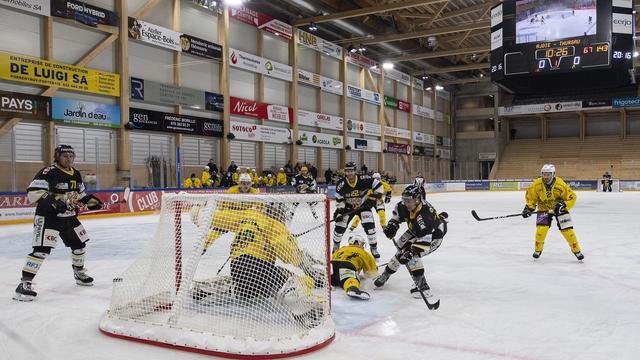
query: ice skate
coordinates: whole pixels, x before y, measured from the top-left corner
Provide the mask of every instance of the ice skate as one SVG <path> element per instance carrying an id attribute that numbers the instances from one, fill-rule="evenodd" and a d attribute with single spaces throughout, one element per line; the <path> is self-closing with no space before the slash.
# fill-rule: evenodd
<path id="1" fill-rule="evenodd" d="M 31 281 L 25 281 L 23 280 L 18 286 L 15 291 L 13 299 L 19 301 L 34 301 L 37 294 L 33 289 Z"/>

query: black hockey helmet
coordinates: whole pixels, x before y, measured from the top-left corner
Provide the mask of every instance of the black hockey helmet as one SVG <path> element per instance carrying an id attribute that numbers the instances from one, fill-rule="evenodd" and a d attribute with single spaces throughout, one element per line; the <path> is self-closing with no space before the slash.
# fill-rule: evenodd
<path id="1" fill-rule="evenodd" d="M 70 153 L 74 155 L 75 158 L 75 152 L 72 146 L 64 144 L 60 144 L 55 148 L 54 153 L 54 159 L 57 163 L 58 162 L 60 157 L 63 153 Z"/>
<path id="2" fill-rule="evenodd" d="M 414 185 L 409 185 L 403 190 L 402 195 L 402 200 L 421 200 L 421 192 L 419 187 Z"/>
<path id="3" fill-rule="evenodd" d="M 356 171 L 357 167 L 355 163 L 353 162 L 347 162 L 344 169 L 345 171 L 350 170 Z"/>

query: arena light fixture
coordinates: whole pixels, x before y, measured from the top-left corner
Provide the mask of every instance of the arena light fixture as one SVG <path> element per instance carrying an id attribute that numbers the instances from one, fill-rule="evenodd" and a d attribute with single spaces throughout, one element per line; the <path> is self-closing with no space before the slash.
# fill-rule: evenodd
<path id="1" fill-rule="evenodd" d="M 444 87 L 440 85 L 436 85 L 435 88 L 438 92 L 439 91 L 444 89 Z"/>
<path id="2" fill-rule="evenodd" d="M 383 69 L 388 70 L 392 69 L 394 68 L 394 64 L 388 61 L 384 61 L 382 65 Z"/>
<path id="3" fill-rule="evenodd" d="M 366 49 L 361 43 L 358 47 L 358 51 L 361 52 L 361 53 L 366 51 Z"/>
<path id="4" fill-rule="evenodd" d="M 347 47 L 347 51 L 350 53 L 353 53 L 357 51 L 357 50 L 354 46 L 350 45 Z"/>
<path id="5" fill-rule="evenodd" d="M 633 57 L 636 58 L 640 55 L 640 53 L 638 51 L 634 51 L 633 53 Z"/>
<path id="6" fill-rule="evenodd" d="M 429 78 L 429 76 L 425 75 L 423 75 L 422 78 L 424 80 L 428 80 Z"/>
<path id="7" fill-rule="evenodd" d="M 309 26 L 309 30 L 312 31 L 317 31 L 317 29 L 318 29 L 316 24 L 313 22 L 311 22 Z"/>

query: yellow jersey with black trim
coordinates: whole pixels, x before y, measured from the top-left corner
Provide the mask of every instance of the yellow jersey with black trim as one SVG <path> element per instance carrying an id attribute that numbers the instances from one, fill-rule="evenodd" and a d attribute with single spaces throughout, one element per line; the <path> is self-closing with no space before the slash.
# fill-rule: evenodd
<path id="1" fill-rule="evenodd" d="M 233 194 L 254 194 L 259 193 L 259 190 L 255 188 L 251 187 L 250 187 L 248 192 L 243 192 L 240 186 L 241 185 L 236 185 L 227 189 L 226 193 Z"/>
<path id="2" fill-rule="evenodd" d="M 560 177 L 554 177 L 550 185 L 546 185 L 541 178 L 536 179 L 527 190 L 525 196 L 527 207 L 534 209 L 537 207 L 539 211 L 548 211 L 554 209 L 558 200 L 562 200 L 565 202 L 567 211 L 571 210 L 574 206 L 577 199 L 575 192 Z"/>
<path id="3" fill-rule="evenodd" d="M 278 259 L 284 262 L 297 266 L 301 264 L 304 258 L 303 251 L 299 248 L 297 240 L 289 231 L 283 223 L 267 215 L 265 207 L 257 203 L 255 208 L 240 210 L 219 210 L 214 214 L 211 224 L 211 229 L 205 248 L 210 247 L 213 242 L 223 234 L 229 232 L 236 233 L 231 245 L 230 257 L 232 260 L 243 255 L 249 255 L 273 264 Z"/>
<path id="4" fill-rule="evenodd" d="M 348 262 L 354 265 L 357 274 L 362 271 L 367 274 L 377 273 L 378 269 L 374 257 L 366 250 L 355 245 L 349 245 L 341 248 L 332 254 L 331 261 L 341 261 Z"/>

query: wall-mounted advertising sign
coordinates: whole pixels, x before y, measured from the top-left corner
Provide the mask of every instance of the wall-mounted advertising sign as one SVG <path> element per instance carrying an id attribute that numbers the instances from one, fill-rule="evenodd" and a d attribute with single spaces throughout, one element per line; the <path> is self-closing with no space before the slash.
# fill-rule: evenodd
<path id="1" fill-rule="evenodd" d="M 347 96 L 354 99 L 371 103 L 376 105 L 380 105 L 382 100 L 379 93 L 368 90 L 351 85 L 347 85 Z"/>
<path id="2" fill-rule="evenodd" d="M 134 77 L 130 77 L 130 95 L 132 100 L 163 105 L 178 105 L 193 109 L 200 110 L 224 112 L 224 104 L 223 95 L 194 89 L 180 87 Z"/>
<path id="3" fill-rule="evenodd" d="M 292 134 L 290 129 L 268 126 L 244 123 L 235 121 L 230 121 L 230 130 L 236 139 L 242 140 L 259 141 L 275 143 L 291 143 Z"/>
<path id="4" fill-rule="evenodd" d="M 288 107 L 280 105 L 262 103 L 256 101 L 238 98 L 234 97 L 230 97 L 230 113 L 232 114 L 251 117 L 260 119 L 264 119 L 281 122 L 290 123 L 293 116 L 293 110 Z"/>
<path id="5" fill-rule="evenodd" d="M 343 95 L 343 86 L 342 82 L 316 74 L 306 70 L 298 69 L 298 81 L 309 85 L 321 88 L 321 90 L 336 94 L 337 95 Z"/>
<path id="6" fill-rule="evenodd" d="M 229 50 L 229 62 L 231 66 L 277 78 L 288 81 L 292 81 L 293 78 L 292 67 L 288 65 L 277 62 L 235 49 L 231 48 Z"/>
<path id="7" fill-rule="evenodd" d="M 381 73 L 377 66 L 377 62 L 365 56 L 355 52 L 348 52 L 346 58 L 347 62 L 358 66 L 363 68 L 368 69 L 377 74 Z"/>
<path id="8" fill-rule="evenodd" d="M 319 37 L 313 34 L 303 31 L 305 30 L 298 29 L 298 36 L 297 40 L 299 44 L 303 45 L 338 59 L 342 61 L 343 48 Z"/>
<path id="9" fill-rule="evenodd" d="M 411 131 L 404 129 L 397 128 L 385 126 L 384 131 L 385 136 L 389 136 L 399 138 L 410 139 L 411 137 Z"/>
<path id="10" fill-rule="evenodd" d="M 135 108 L 130 108 L 129 125 L 132 129 L 143 130 L 162 131 L 167 132 L 218 137 L 223 137 L 223 121 L 219 120 L 185 115 L 167 113 L 148 110 Z"/>
<path id="11" fill-rule="evenodd" d="M 128 33 L 129 38 L 164 48 L 189 54 L 209 59 L 222 60 L 223 51 L 220 45 L 195 37 L 137 19 L 129 17 L 128 22 Z"/>
<path id="12" fill-rule="evenodd" d="M 339 148 L 339 149 L 343 148 L 343 137 L 340 135 L 336 135 L 328 134 L 299 130 L 298 134 L 298 138 L 302 143 L 302 145 L 307 146 L 322 147 Z"/>
<path id="13" fill-rule="evenodd" d="M 6 6 L 14 8 L 39 15 L 48 16 L 51 14 L 50 5 L 50 0 L 0 0 L 0 4 Z"/>
<path id="14" fill-rule="evenodd" d="M 75 21 L 89 26 L 98 28 L 102 26 L 115 27 L 119 26 L 120 20 L 118 15 L 114 12 L 79 1 L 65 0 L 51 0 L 51 16 L 63 18 Z"/>
<path id="15" fill-rule="evenodd" d="M 343 118 L 338 116 L 324 114 L 318 113 L 302 110 L 298 110 L 298 121 L 299 125 L 311 126 L 334 130 L 343 131 Z"/>
<path id="16" fill-rule="evenodd" d="M 390 142 L 386 142 L 385 145 L 386 151 L 389 153 L 406 154 L 410 154 L 410 146 L 407 144 L 403 144 Z"/>
<path id="17" fill-rule="evenodd" d="M 430 134 L 423 133 L 414 131 L 413 134 L 414 141 L 417 142 L 428 144 L 432 144 L 432 146 L 435 142 L 435 136 Z"/>
<path id="18" fill-rule="evenodd" d="M 4 52 L 0 52 L 0 79 L 46 86 L 58 87 L 66 89 L 99 94 L 103 95 L 120 96 L 120 78 L 119 74 L 85 68 L 58 62 L 49 61 L 33 57 L 14 54 Z"/>
<path id="19" fill-rule="evenodd" d="M 58 122 L 83 125 L 99 126 L 115 128 L 120 128 L 120 105 L 106 104 L 80 100 L 55 97 L 52 100 L 52 120 Z"/>
<path id="20" fill-rule="evenodd" d="M 292 26 L 281 21 L 273 18 L 267 15 L 250 9 L 243 6 L 236 8 L 229 8 L 229 15 L 230 17 L 246 24 L 251 25 L 260 29 L 271 33 L 288 41 L 292 39 Z"/>
<path id="21" fill-rule="evenodd" d="M 40 119 L 42 120 L 51 118 L 51 99 L 48 97 L 11 92 L 0 91 L 0 117 L 19 117 L 23 119 Z"/>
<path id="22" fill-rule="evenodd" d="M 350 137 L 346 140 L 348 140 L 348 144 L 352 150 L 364 151 L 375 152 L 381 152 L 381 142 L 377 140 L 354 138 Z"/>
<path id="23" fill-rule="evenodd" d="M 384 73 L 385 77 L 396 81 L 408 86 L 411 84 L 411 76 L 408 74 L 399 71 L 394 69 L 390 69 L 388 70 L 384 70 Z"/>
<path id="24" fill-rule="evenodd" d="M 370 135 L 375 136 L 381 136 L 381 129 L 380 125 L 373 123 L 360 121 L 351 119 L 347 119 L 347 131 L 354 133 Z"/>

